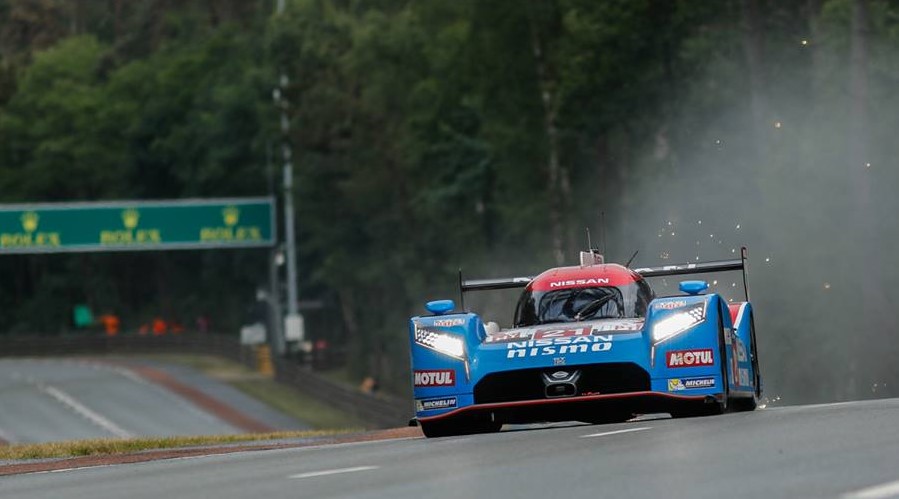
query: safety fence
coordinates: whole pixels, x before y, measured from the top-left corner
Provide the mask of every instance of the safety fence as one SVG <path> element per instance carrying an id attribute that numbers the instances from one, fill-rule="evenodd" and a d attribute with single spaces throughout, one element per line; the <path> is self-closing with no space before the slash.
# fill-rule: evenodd
<path id="1" fill-rule="evenodd" d="M 254 348 L 241 345 L 237 339 L 215 334 L 184 334 L 155 337 L 149 336 L 108 336 L 0 337 L 0 357 L 34 357 L 89 356 L 168 353 L 213 355 L 239 362 L 252 369 L 258 369 L 261 355 Z M 345 412 L 352 414 L 373 428 L 386 428 L 405 425 L 412 414 L 411 401 L 384 394 L 370 394 L 334 381 L 315 372 L 309 367 L 300 365 L 289 359 L 275 358 L 270 360 L 274 368 L 274 376 L 277 381 Z"/>

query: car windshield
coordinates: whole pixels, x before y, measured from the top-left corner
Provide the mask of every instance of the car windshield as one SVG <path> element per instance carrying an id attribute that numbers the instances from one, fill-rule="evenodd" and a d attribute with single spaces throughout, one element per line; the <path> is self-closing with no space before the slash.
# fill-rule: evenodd
<path id="1" fill-rule="evenodd" d="M 647 307 L 654 294 L 643 280 L 623 286 L 572 288 L 548 291 L 525 291 L 519 301 L 515 316 L 515 327 L 564 322 L 577 322 L 587 320 L 617 318 L 632 318 L 645 317 Z"/>

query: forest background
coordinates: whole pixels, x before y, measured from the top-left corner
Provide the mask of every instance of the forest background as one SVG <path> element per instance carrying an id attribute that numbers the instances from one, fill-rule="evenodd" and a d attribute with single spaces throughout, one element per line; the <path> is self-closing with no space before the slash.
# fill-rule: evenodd
<path id="1" fill-rule="evenodd" d="M 533 274 L 549 266 L 574 262 L 588 227 L 611 261 L 624 262 L 638 249 L 637 266 L 732 258 L 742 244 L 750 247 L 750 276 L 767 396 L 791 403 L 899 395 L 897 324 L 899 176 L 899 3 L 895 0 L 495 0 L 489 1 L 289 0 L 279 16 L 272 0 L 0 0 L 0 202 L 251 196 L 280 192 L 281 145 L 293 148 L 301 299 L 325 304 L 309 316 L 308 335 L 348 349 L 349 368 L 358 375 L 374 374 L 388 390 L 408 391 L 407 318 L 431 298 L 454 297 L 458 268 L 474 278 Z M 70 330 L 72 305 L 83 303 L 119 314 L 128 329 L 159 315 L 191 323 L 193 316 L 209 316 L 216 331 L 232 335 L 255 314 L 257 289 L 267 286 L 268 254 L 260 249 L 71 255 L 11 255 L 0 257 L 0 333 L 53 335 Z M 514 294 L 476 297 L 470 304 L 508 326 Z M 714 289 L 735 300 L 740 297 L 738 276 L 710 276 Z M 283 136 L 272 94 L 277 86 L 286 104 L 290 132 Z M 656 282 L 658 293 L 676 293 L 676 282 Z"/>

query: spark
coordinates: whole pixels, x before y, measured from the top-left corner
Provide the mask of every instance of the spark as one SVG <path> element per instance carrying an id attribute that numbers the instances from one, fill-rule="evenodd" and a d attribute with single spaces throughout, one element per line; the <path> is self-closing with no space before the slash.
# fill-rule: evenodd
<path id="1" fill-rule="evenodd" d="M 673 230 L 671 233 L 671 236 L 675 236 L 675 232 Z"/>
<path id="2" fill-rule="evenodd" d="M 716 139 L 715 142 L 716 145 L 720 145 L 721 144 L 721 140 L 720 139 Z"/>
<path id="3" fill-rule="evenodd" d="M 697 261 L 701 258 L 698 256 L 696 256 L 695 259 Z"/>
<path id="4" fill-rule="evenodd" d="M 714 238 L 714 234 L 710 234 L 709 236 L 710 238 Z"/>
<path id="5" fill-rule="evenodd" d="M 713 283 L 712 284 L 716 286 L 718 283 L 718 281 L 717 280 L 713 280 Z"/>
<path id="6" fill-rule="evenodd" d="M 782 126 L 782 122 L 778 121 L 776 121 L 774 122 L 774 126 L 776 129 L 780 129 Z"/>
<path id="7" fill-rule="evenodd" d="M 672 226 L 672 222 L 670 221 L 668 221 L 667 224 L 668 226 Z"/>
<path id="8" fill-rule="evenodd" d="M 698 220 L 698 224 L 701 225 L 702 224 L 702 220 Z"/>
<path id="9" fill-rule="evenodd" d="M 700 241 L 698 239 L 696 242 L 697 247 L 698 246 L 700 245 Z"/>
<path id="10" fill-rule="evenodd" d="M 807 46 L 809 42 L 807 42 L 809 41 L 804 39 L 802 40 L 801 41 L 801 45 L 806 46 Z"/>
<path id="11" fill-rule="evenodd" d="M 735 253 L 735 248 L 732 248 L 731 252 L 734 253 Z"/>
<path id="12" fill-rule="evenodd" d="M 736 226 L 736 230 L 740 230 L 741 226 L 741 224 L 737 224 Z"/>
<path id="13" fill-rule="evenodd" d="M 825 290 L 829 290 L 831 288 L 831 284 L 829 282 L 825 282 L 824 284 L 824 288 Z"/>
<path id="14" fill-rule="evenodd" d="M 766 257 L 765 260 L 766 263 L 769 263 L 770 261 L 770 257 Z"/>
<path id="15" fill-rule="evenodd" d="M 869 168 L 871 167 L 871 163 L 870 162 L 866 162 L 865 164 L 865 168 Z"/>
<path id="16" fill-rule="evenodd" d="M 736 285 L 735 281 L 733 284 L 732 282 L 732 287 L 735 287 Z"/>

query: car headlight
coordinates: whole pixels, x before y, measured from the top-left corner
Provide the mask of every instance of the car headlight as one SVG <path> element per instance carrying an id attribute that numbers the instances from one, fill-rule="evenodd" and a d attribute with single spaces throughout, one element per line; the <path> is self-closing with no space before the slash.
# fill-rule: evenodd
<path id="1" fill-rule="evenodd" d="M 441 332 L 434 331 L 415 326 L 414 339 L 416 344 L 443 354 L 460 360 L 464 360 L 465 349 L 463 340 L 458 336 Z"/>
<path id="2" fill-rule="evenodd" d="M 660 320 L 653 325 L 652 330 L 652 338 L 654 343 L 659 343 L 671 338 L 688 330 L 703 322 L 706 316 L 705 303 L 700 303 L 689 308 L 672 314 Z"/>

